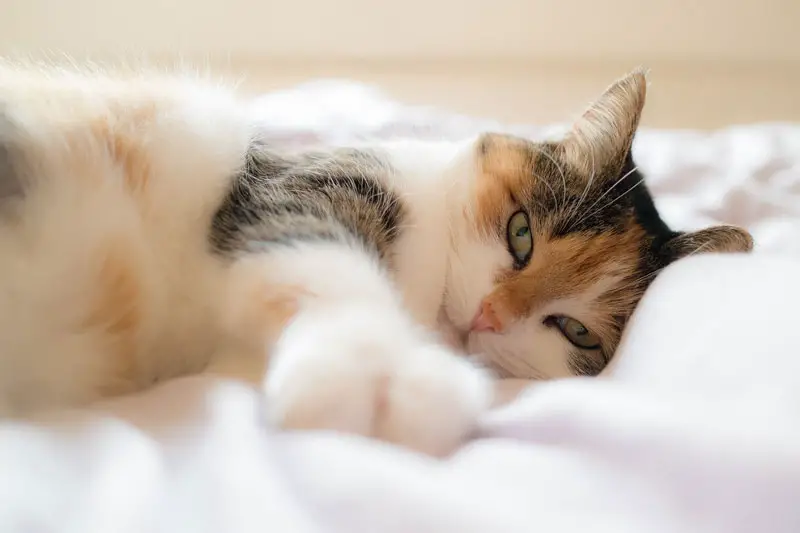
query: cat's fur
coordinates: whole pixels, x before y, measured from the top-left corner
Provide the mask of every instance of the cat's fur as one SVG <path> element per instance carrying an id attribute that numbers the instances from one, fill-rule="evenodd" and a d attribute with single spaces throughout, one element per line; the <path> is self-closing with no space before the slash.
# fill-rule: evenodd
<path id="1" fill-rule="evenodd" d="M 674 233 L 661 221 L 629 155 L 645 96 L 645 76 L 638 70 L 612 86 L 577 123 L 565 141 L 541 144 L 493 133 L 462 143 L 403 142 L 300 154 L 278 153 L 262 142 L 245 102 L 224 88 L 177 77 L 71 71 L 0 63 L 0 368 L 0 413 L 14 415 L 45 407 L 83 404 L 106 396 L 127 393 L 176 376 L 204 372 L 236 375 L 262 385 L 272 420 L 289 428 L 332 428 L 376 437 L 432 453 L 444 452 L 464 437 L 493 399 L 489 374 L 436 340 L 435 329 L 449 332 L 488 366 L 503 374 L 530 379 L 597 373 L 613 354 L 625 323 L 652 277 L 671 261 L 695 251 L 746 251 L 752 247 L 750 236 L 739 228 L 717 227 L 694 233 Z M 529 261 L 511 257 L 506 229 L 510 216 L 521 209 L 529 217 L 532 248 Z M 568 342 L 551 317 L 577 318 L 598 336 L 600 349 L 582 350 Z"/>

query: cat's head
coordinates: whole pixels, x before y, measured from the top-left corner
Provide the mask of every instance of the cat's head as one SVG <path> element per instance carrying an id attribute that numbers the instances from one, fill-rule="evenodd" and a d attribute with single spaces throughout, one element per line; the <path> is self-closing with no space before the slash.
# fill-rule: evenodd
<path id="1" fill-rule="evenodd" d="M 646 80 L 643 71 L 636 71 L 612 85 L 575 124 L 562 141 L 539 143 L 499 134 L 487 134 L 480 137 L 468 159 L 475 179 L 454 225 L 454 238 L 444 310 L 448 318 L 465 336 L 468 351 L 481 355 L 504 376 L 523 378 L 547 378 L 598 374 L 614 353 L 627 320 L 655 275 L 670 263 L 691 254 L 713 252 L 746 252 L 752 249 L 752 238 L 745 230 L 730 226 L 716 226 L 692 232 L 673 231 L 662 221 L 631 156 L 631 147 L 645 100 Z"/>

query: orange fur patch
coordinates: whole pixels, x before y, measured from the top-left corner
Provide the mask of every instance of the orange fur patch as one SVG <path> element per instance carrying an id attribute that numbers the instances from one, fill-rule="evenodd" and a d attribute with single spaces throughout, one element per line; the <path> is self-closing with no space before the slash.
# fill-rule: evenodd
<path id="1" fill-rule="evenodd" d="M 277 339 L 283 330 L 299 311 L 302 300 L 312 296 L 306 288 L 295 285 L 275 285 L 262 278 L 259 271 L 255 272 L 245 269 L 242 276 L 254 276 L 248 281 L 239 280 L 237 284 L 242 283 L 236 291 L 231 305 L 235 306 L 235 322 L 230 326 L 234 328 L 230 333 L 239 342 L 248 343 L 254 340 L 258 346 L 250 346 L 254 349 L 261 348 Z"/>
<path id="2" fill-rule="evenodd" d="M 535 157 L 531 150 L 532 144 L 523 140 L 497 134 L 484 134 L 478 142 L 479 164 L 479 171 L 475 185 L 475 200 L 474 221 L 478 231 L 488 235 L 496 229 L 500 219 L 509 214 L 513 194 L 518 190 L 530 188 Z"/>
<path id="3" fill-rule="evenodd" d="M 113 359 L 112 367 L 116 369 L 116 374 L 124 381 L 134 373 L 137 344 L 137 336 L 142 319 L 142 300 L 140 274 L 137 269 L 136 261 L 124 241 L 112 240 L 100 252 L 99 270 L 93 280 L 93 297 L 88 311 L 79 327 L 83 329 L 98 330 L 108 334 L 111 343 L 109 357 Z"/>
<path id="4" fill-rule="evenodd" d="M 92 126 L 91 130 L 100 144 L 105 146 L 114 162 L 121 168 L 127 190 L 131 193 L 144 193 L 147 188 L 151 173 L 151 166 L 147 147 L 144 143 L 142 129 L 155 119 L 156 113 L 156 107 L 152 104 L 141 106 L 135 106 L 128 109 L 112 109 L 108 115 L 96 120 Z"/>
<path id="5" fill-rule="evenodd" d="M 297 286 L 286 286 L 277 291 L 273 289 L 267 295 L 260 300 L 258 308 L 260 312 L 256 318 L 262 328 L 267 327 L 270 338 L 276 338 L 298 312 L 300 307 L 300 299 L 309 297 L 309 292 L 304 288 Z"/>
<path id="6" fill-rule="evenodd" d="M 645 233 L 636 226 L 632 225 L 628 232 L 617 234 L 608 233 L 591 236 L 574 234 L 552 240 L 538 234 L 534 246 L 535 251 L 530 262 L 523 270 L 504 273 L 497 281 L 496 287 L 488 299 L 497 313 L 506 319 L 520 318 L 557 299 L 570 297 L 589 291 L 601 278 L 611 276 L 623 278 L 634 274 L 639 258 L 639 250 Z"/>

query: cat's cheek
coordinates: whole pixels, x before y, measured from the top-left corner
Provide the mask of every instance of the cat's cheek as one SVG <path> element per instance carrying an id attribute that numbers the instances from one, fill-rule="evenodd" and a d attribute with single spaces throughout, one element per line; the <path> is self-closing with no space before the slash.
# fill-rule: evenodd
<path id="1" fill-rule="evenodd" d="M 467 353 L 475 355 L 485 364 L 503 377 L 541 380 L 572 376 L 568 363 L 569 350 L 559 334 L 544 326 L 537 320 L 531 319 L 510 324 L 504 333 L 474 333 L 469 336 L 466 343 Z"/>
<path id="2" fill-rule="evenodd" d="M 450 261 L 447 281 L 445 307 L 447 317 L 459 330 L 467 331 L 483 300 L 495 290 L 497 274 L 509 266 L 510 260 L 507 252 L 502 244 L 495 242 L 483 242 L 465 239 L 457 244 L 457 252 L 453 253 Z"/>

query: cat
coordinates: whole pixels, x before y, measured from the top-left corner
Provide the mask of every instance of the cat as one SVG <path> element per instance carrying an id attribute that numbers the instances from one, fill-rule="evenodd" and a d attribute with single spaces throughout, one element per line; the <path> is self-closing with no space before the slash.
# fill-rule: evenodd
<path id="1" fill-rule="evenodd" d="M 182 76 L 113 70 L 67 69 L 2 61 L 0 67 L 0 415 L 23 416 L 44 409 L 84 405 L 102 398 L 134 392 L 170 378 L 207 372 L 249 380 L 263 390 L 268 420 L 286 429 L 328 429 L 368 436 L 434 455 L 446 453 L 466 437 L 493 402 L 493 376 L 539 379 L 597 374 L 613 354 L 628 317 L 653 277 L 672 261 L 696 252 L 747 252 L 753 245 L 749 233 L 734 226 L 717 226 L 693 232 L 674 232 L 662 221 L 630 155 L 645 98 L 646 78 L 640 69 L 618 80 L 580 117 L 563 140 L 541 143 L 492 132 L 461 142 L 400 141 L 299 152 L 279 151 L 263 140 L 248 101 L 224 86 Z M 448 334 L 473 357 L 466 357 L 441 339 Z"/>

